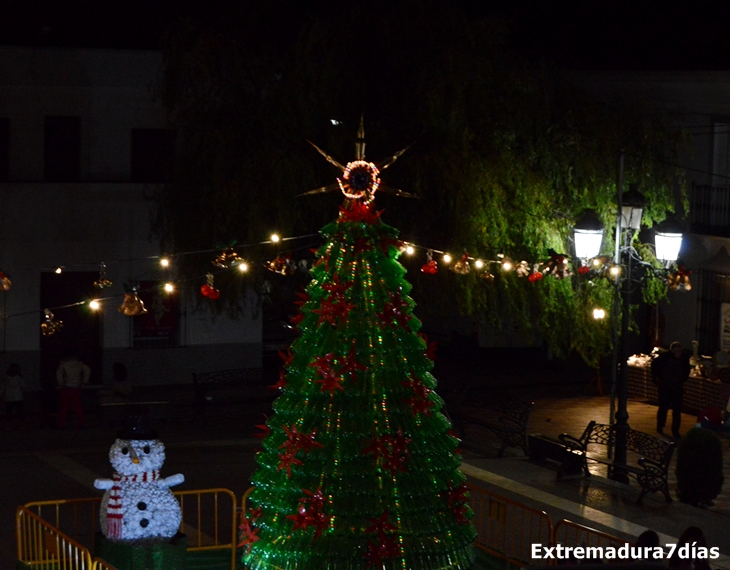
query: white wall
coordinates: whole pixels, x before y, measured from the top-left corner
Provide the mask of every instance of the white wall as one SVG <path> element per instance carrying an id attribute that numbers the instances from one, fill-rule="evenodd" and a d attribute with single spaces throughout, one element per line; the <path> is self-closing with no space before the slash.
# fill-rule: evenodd
<path id="1" fill-rule="evenodd" d="M 62 264 L 76 271 L 98 271 L 100 262 L 107 262 L 107 276 L 115 285 L 100 294 L 116 298 L 104 303 L 103 334 L 105 376 L 114 360 L 124 360 L 136 382 L 152 384 L 188 381 L 192 371 L 261 366 L 261 317 L 250 312 L 238 320 L 194 311 L 192 301 L 184 301 L 181 336 L 186 346 L 176 349 L 130 349 L 130 319 L 117 312 L 125 282 L 162 278 L 155 260 L 145 259 L 160 253 L 149 229 L 154 203 L 149 198 L 155 185 L 130 183 L 131 130 L 137 128 L 165 128 L 165 113 L 154 97 L 154 88 L 162 67 L 161 53 L 148 51 L 0 48 L 0 117 L 10 118 L 10 182 L 0 182 L 0 269 L 12 279 L 13 286 L 0 300 L 0 308 L 8 317 L 0 330 L 4 344 L 0 365 L 11 359 L 19 362 L 33 387 L 40 346 L 40 324 L 44 307 L 40 307 L 40 274 Z M 67 115 L 81 116 L 81 183 L 44 183 L 44 116 Z"/>

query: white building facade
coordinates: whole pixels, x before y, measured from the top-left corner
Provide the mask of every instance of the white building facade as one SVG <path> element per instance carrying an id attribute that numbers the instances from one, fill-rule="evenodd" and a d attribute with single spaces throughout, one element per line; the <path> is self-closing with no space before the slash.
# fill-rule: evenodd
<path id="1" fill-rule="evenodd" d="M 730 304 L 730 71 L 687 71 L 657 72 L 637 71 L 633 72 L 597 72 L 576 74 L 576 80 L 598 96 L 611 102 L 625 102 L 636 105 L 650 105 L 664 113 L 670 123 L 681 129 L 687 136 L 686 150 L 680 158 L 678 167 L 683 170 L 690 199 L 689 213 L 681 211 L 681 201 L 677 199 L 680 212 L 685 217 L 686 231 L 680 255 L 681 262 L 691 271 L 692 290 L 688 292 L 669 292 L 669 302 L 661 305 L 664 327 L 662 340 L 665 345 L 677 339 L 687 348 L 693 340 L 698 340 L 700 354 L 712 355 L 716 350 L 730 348 L 730 321 L 726 325 L 721 316 L 724 304 Z M 727 326 L 728 330 L 723 341 L 723 329 Z"/>
<path id="2" fill-rule="evenodd" d="M 51 382 L 58 359 L 70 351 L 78 352 L 92 366 L 92 383 L 108 383 L 113 362 L 123 362 L 135 384 L 144 385 L 191 382 L 191 373 L 237 368 L 260 368 L 262 347 L 261 318 L 251 309 L 239 320 L 215 316 L 180 289 L 164 298 L 158 286 L 176 277 L 174 267 L 164 271 L 158 263 L 161 252 L 151 228 L 155 207 L 154 195 L 164 180 L 174 138 L 166 128 L 164 111 L 154 96 L 154 86 L 161 72 L 162 54 L 150 51 L 0 48 L 0 269 L 13 283 L 0 299 L 2 315 L 0 368 L 17 361 L 32 390 Z M 149 310 L 145 317 L 126 317 L 117 310 L 124 296 L 124 284 L 140 288 Z M 56 321 L 63 321 L 63 327 L 50 337 L 40 333 L 46 309 L 51 309 Z M 100 312 L 89 311 L 88 300 L 102 298 Z M 113 284 L 101 290 L 93 285 L 105 278 Z"/>

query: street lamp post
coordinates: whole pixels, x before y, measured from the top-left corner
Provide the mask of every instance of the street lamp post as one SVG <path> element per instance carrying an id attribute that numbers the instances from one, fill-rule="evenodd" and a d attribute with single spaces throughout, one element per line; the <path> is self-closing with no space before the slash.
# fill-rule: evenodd
<path id="1" fill-rule="evenodd" d="M 623 156 L 620 163 L 617 188 L 618 210 L 614 259 L 610 273 L 613 277 L 614 295 L 612 310 L 612 350 L 610 422 L 614 427 L 613 457 L 614 467 L 611 477 L 618 481 L 629 482 L 626 470 L 628 425 L 628 379 L 629 333 L 631 295 L 637 279 L 633 275 L 635 262 L 646 267 L 652 267 L 641 258 L 632 245 L 634 235 L 640 230 L 643 211 L 646 201 L 634 185 L 626 193 L 622 193 L 623 177 Z M 600 250 L 603 226 L 593 212 L 584 211 L 576 222 L 574 236 L 576 256 L 584 261 L 598 256 Z M 680 223 L 669 217 L 655 228 L 655 241 L 656 257 L 664 264 L 661 272 L 665 275 L 672 264 L 677 261 L 682 239 L 682 229 Z M 621 322 L 619 338 L 619 315 Z M 615 399 L 619 401 L 615 410 Z"/>
<path id="2" fill-rule="evenodd" d="M 618 262 L 626 269 L 623 278 L 617 281 L 621 288 L 621 324 L 620 347 L 618 353 L 618 381 L 616 387 L 616 394 L 618 402 L 615 418 L 615 452 L 613 460 L 615 467 L 612 474 L 613 479 L 627 483 L 628 475 L 622 467 L 626 465 L 627 453 L 627 436 L 630 427 L 628 421 L 629 416 L 627 407 L 628 399 L 628 374 L 630 301 L 633 279 L 632 275 L 634 252 L 632 248 L 632 241 L 635 234 L 640 228 L 643 209 L 646 203 L 644 196 L 632 185 L 626 193 L 622 194 L 619 186 L 619 197 L 618 236 L 623 239 L 623 247 L 620 248 Z"/>

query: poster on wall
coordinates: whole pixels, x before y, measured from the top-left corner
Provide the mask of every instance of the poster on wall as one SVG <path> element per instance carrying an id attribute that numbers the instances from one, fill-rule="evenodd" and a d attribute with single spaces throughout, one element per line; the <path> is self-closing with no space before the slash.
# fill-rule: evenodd
<path id="1" fill-rule="evenodd" d="M 730 351 L 730 303 L 722 303 L 721 306 L 720 338 L 720 346 L 722 351 Z"/>
<path id="2" fill-rule="evenodd" d="M 132 342 L 133 348 L 170 348 L 179 346 L 179 326 L 180 322 L 179 295 L 165 293 L 162 289 L 162 283 L 154 281 L 143 281 L 138 283 L 139 287 L 139 296 L 147 310 L 146 314 L 133 317 Z"/>

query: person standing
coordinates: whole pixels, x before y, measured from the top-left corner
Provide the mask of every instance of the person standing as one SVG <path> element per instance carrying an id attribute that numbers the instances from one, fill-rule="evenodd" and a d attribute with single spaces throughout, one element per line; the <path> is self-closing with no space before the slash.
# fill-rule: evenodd
<path id="1" fill-rule="evenodd" d="M 23 392 L 25 388 L 25 383 L 21 373 L 21 369 L 17 363 L 11 363 L 7 369 L 4 384 L 4 398 L 6 405 L 6 421 L 11 421 L 13 414 L 17 413 L 21 423 L 25 420 L 24 404 L 24 397 Z"/>
<path id="2" fill-rule="evenodd" d="M 691 368 L 689 358 L 689 354 L 685 353 L 681 344 L 675 341 L 670 346 L 670 350 L 657 356 L 651 364 L 652 378 L 657 386 L 659 402 L 657 414 L 657 432 L 663 434 L 669 408 L 672 408 L 672 434 L 675 439 L 680 437 L 681 414 L 682 408 L 684 384 L 688 378 Z"/>
<path id="3" fill-rule="evenodd" d="M 84 424 L 83 409 L 81 396 L 83 386 L 89 381 L 90 373 L 90 368 L 77 357 L 72 355 L 61 361 L 57 369 L 56 374 L 57 384 L 60 389 L 60 404 L 58 416 L 57 427 L 61 429 L 65 428 L 67 415 L 70 408 L 76 414 L 78 427 L 83 428 Z"/>

